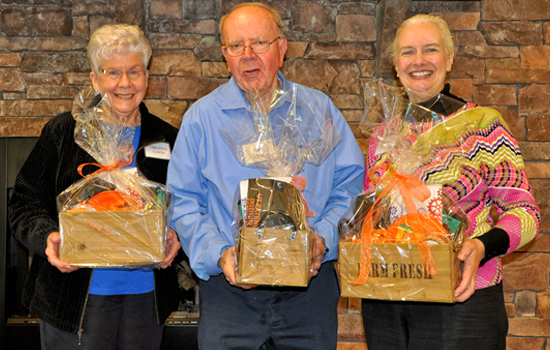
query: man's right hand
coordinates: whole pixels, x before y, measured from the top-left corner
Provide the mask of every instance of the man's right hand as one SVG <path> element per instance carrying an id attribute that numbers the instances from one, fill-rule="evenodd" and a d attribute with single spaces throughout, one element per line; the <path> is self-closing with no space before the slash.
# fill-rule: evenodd
<path id="1" fill-rule="evenodd" d="M 226 279 L 231 285 L 239 287 L 245 289 L 250 289 L 256 287 L 256 285 L 246 284 L 238 284 L 237 282 L 235 268 L 236 264 L 235 253 L 235 247 L 231 247 L 223 252 L 221 257 L 218 262 L 219 267 L 221 268 L 224 274 Z"/>
<path id="2" fill-rule="evenodd" d="M 80 268 L 76 266 L 72 266 L 65 262 L 59 259 L 59 247 L 61 239 L 59 232 L 52 232 L 47 238 L 47 246 L 45 250 L 46 255 L 50 264 L 59 269 L 61 272 L 66 273 L 72 272 Z"/>

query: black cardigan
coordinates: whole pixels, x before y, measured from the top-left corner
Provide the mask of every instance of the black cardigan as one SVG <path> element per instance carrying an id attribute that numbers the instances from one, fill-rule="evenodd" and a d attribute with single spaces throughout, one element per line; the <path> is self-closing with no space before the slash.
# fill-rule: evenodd
<path id="1" fill-rule="evenodd" d="M 62 331 L 78 333 L 93 269 L 83 268 L 70 273 L 62 273 L 48 262 L 45 253 L 47 236 L 52 232 L 59 231 L 56 196 L 72 184 L 82 178 L 77 172 L 78 165 L 96 161 L 74 142 L 75 121 L 70 113 L 64 113 L 54 118 L 46 124 L 36 144 L 17 177 L 8 208 L 9 221 L 11 229 L 16 238 L 35 254 L 31 266 L 23 293 L 23 303 L 33 314 Z M 177 129 L 148 112 L 145 104 L 141 103 L 141 134 L 136 155 L 136 166 L 150 180 L 164 184 L 166 179 L 168 160 L 145 158 L 144 148 L 150 144 L 161 142 L 168 142 L 172 150 L 177 134 Z M 172 266 L 165 269 L 154 269 L 156 306 L 159 324 L 163 323 L 173 310 L 177 309 L 179 292 L 175 270 Z M 86 167 L 87 173 L 94 171 L 93 167 Z"/>

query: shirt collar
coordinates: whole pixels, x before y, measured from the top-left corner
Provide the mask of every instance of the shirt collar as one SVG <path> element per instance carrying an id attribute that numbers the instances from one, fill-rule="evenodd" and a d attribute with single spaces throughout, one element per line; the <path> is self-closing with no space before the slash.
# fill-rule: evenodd
<path id="1" fill-rule="evenodd" d="M 221 106 L 221 110 L 244 109 L 248 108 L 250 104 L 243 91 L 238 85 L 233 76 L 229 81 L 226 86 L 227 87 L 223 95 Z M 283 91 L 287 91 L 289 87 L 289 83 L 280 71 L 278 71 L 278 77 L 281 82 Z"/>

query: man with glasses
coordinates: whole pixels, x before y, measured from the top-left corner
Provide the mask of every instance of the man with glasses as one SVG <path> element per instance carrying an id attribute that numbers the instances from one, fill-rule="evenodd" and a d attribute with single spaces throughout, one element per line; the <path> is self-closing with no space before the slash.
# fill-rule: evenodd
<path id="1" fill-rule="evenodd" d="M 256 168 L 241 165 L 221 135 L 225 128 L 243 115 L 252 117 L 250 109 L 251 101 L 258 97 L 264 111 L 269 112 L 271 99 L 276 91 L 287 91 L 291 84 L 278 70 L 283 64 L 287 46 L 282 30 L 283 24 L 278 12 L 265 4 L 247 3 L 235 6 L 229 13 L 221 18 L 219 30 L 222 44 L 222 50 L 232 76 L 231 80 L 195 103 L 184 116 L 169 168 L 168 185 L 175 193 L 175 206 L 172 226 L 178 233 L 184 249 L 190 258 L 191 265 L 200 280 L 200 299 L 199 348 L 204 349 L 335 349 L 337 341 L 337 305 L 339 298 L 339 289 L 333 261 L 337 259 L 337 223 L 349 205 L 353 196 L 361 191 L 364 173 L 363 156 L 349 127 L 339 111 L 325 94 L 304 87 L 307 93 L 328 107 L 336 129 L 343 139 L 319 166 L 307 165 L 303 173 L 307 180 L 304 196 L 315 215 L 308 220 L 313 225 L 316 236 L 313 264 L 309 267 L 312 278 L 307 288 L 274 287 L 238 285 L 235 271 L 235 243 L 232 230 L 232 212 L 236 190 L 241 180 L 265 176 Z"/>

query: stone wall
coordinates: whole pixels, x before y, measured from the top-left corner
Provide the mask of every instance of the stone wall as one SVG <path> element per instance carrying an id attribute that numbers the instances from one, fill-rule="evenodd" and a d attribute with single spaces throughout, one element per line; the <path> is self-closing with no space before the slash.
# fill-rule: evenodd
<path id="1" fill-rule="evenodd" d="M 288 78 L 328 93 L 347 119 L 363 149 L 367 144 L 358 127 L 362 112 L 361 83 L 373 77 L 394 78 L 393 70 L 385 58 L 386 48 L 400 22 L 411 14 L 422 13 L 438 14 L 447 20 L 458 43 L 458 52 L 450 79 L 453 93 L 480 104 L 493 107 L 501 112 L 520 143 L 534 192 L 543 214 L 541 233 L 530 246 L 505 258 L 504 282 L 506 305 L 510 322 L 508 349 L 545 349 L 550 339 L 550 200 L 546 189 L 550 187 L 550 21 L 550 0 L 415 1 L 405 0 L 273 0 L 269 2 L 280 11 L 285 23 L 289 49 L 283 71 Z M 71 108 L 72 98 L 82 86 L 89 83 L 89 66 L 85 51 L 90 33 L 103 24 L 124 22 L 141 25 L 151 41 L 154 51 L 150 71 L 151 76 L 146 102 L 151 110 L 174 125 L 179 126 L 182 115 L 191 103 L 228 80 L 228 74 L 219 47 L 217 25 L 219 17 L 240 0 L 2 0 L 1 4 L 0 65 L 0 136 L 37 136 L 45 122 L 55 115 Z M 340 331 L 339 349 L 366 349 L 362 328 L 359 300 L 342 298 L 339 307 Z"/>

